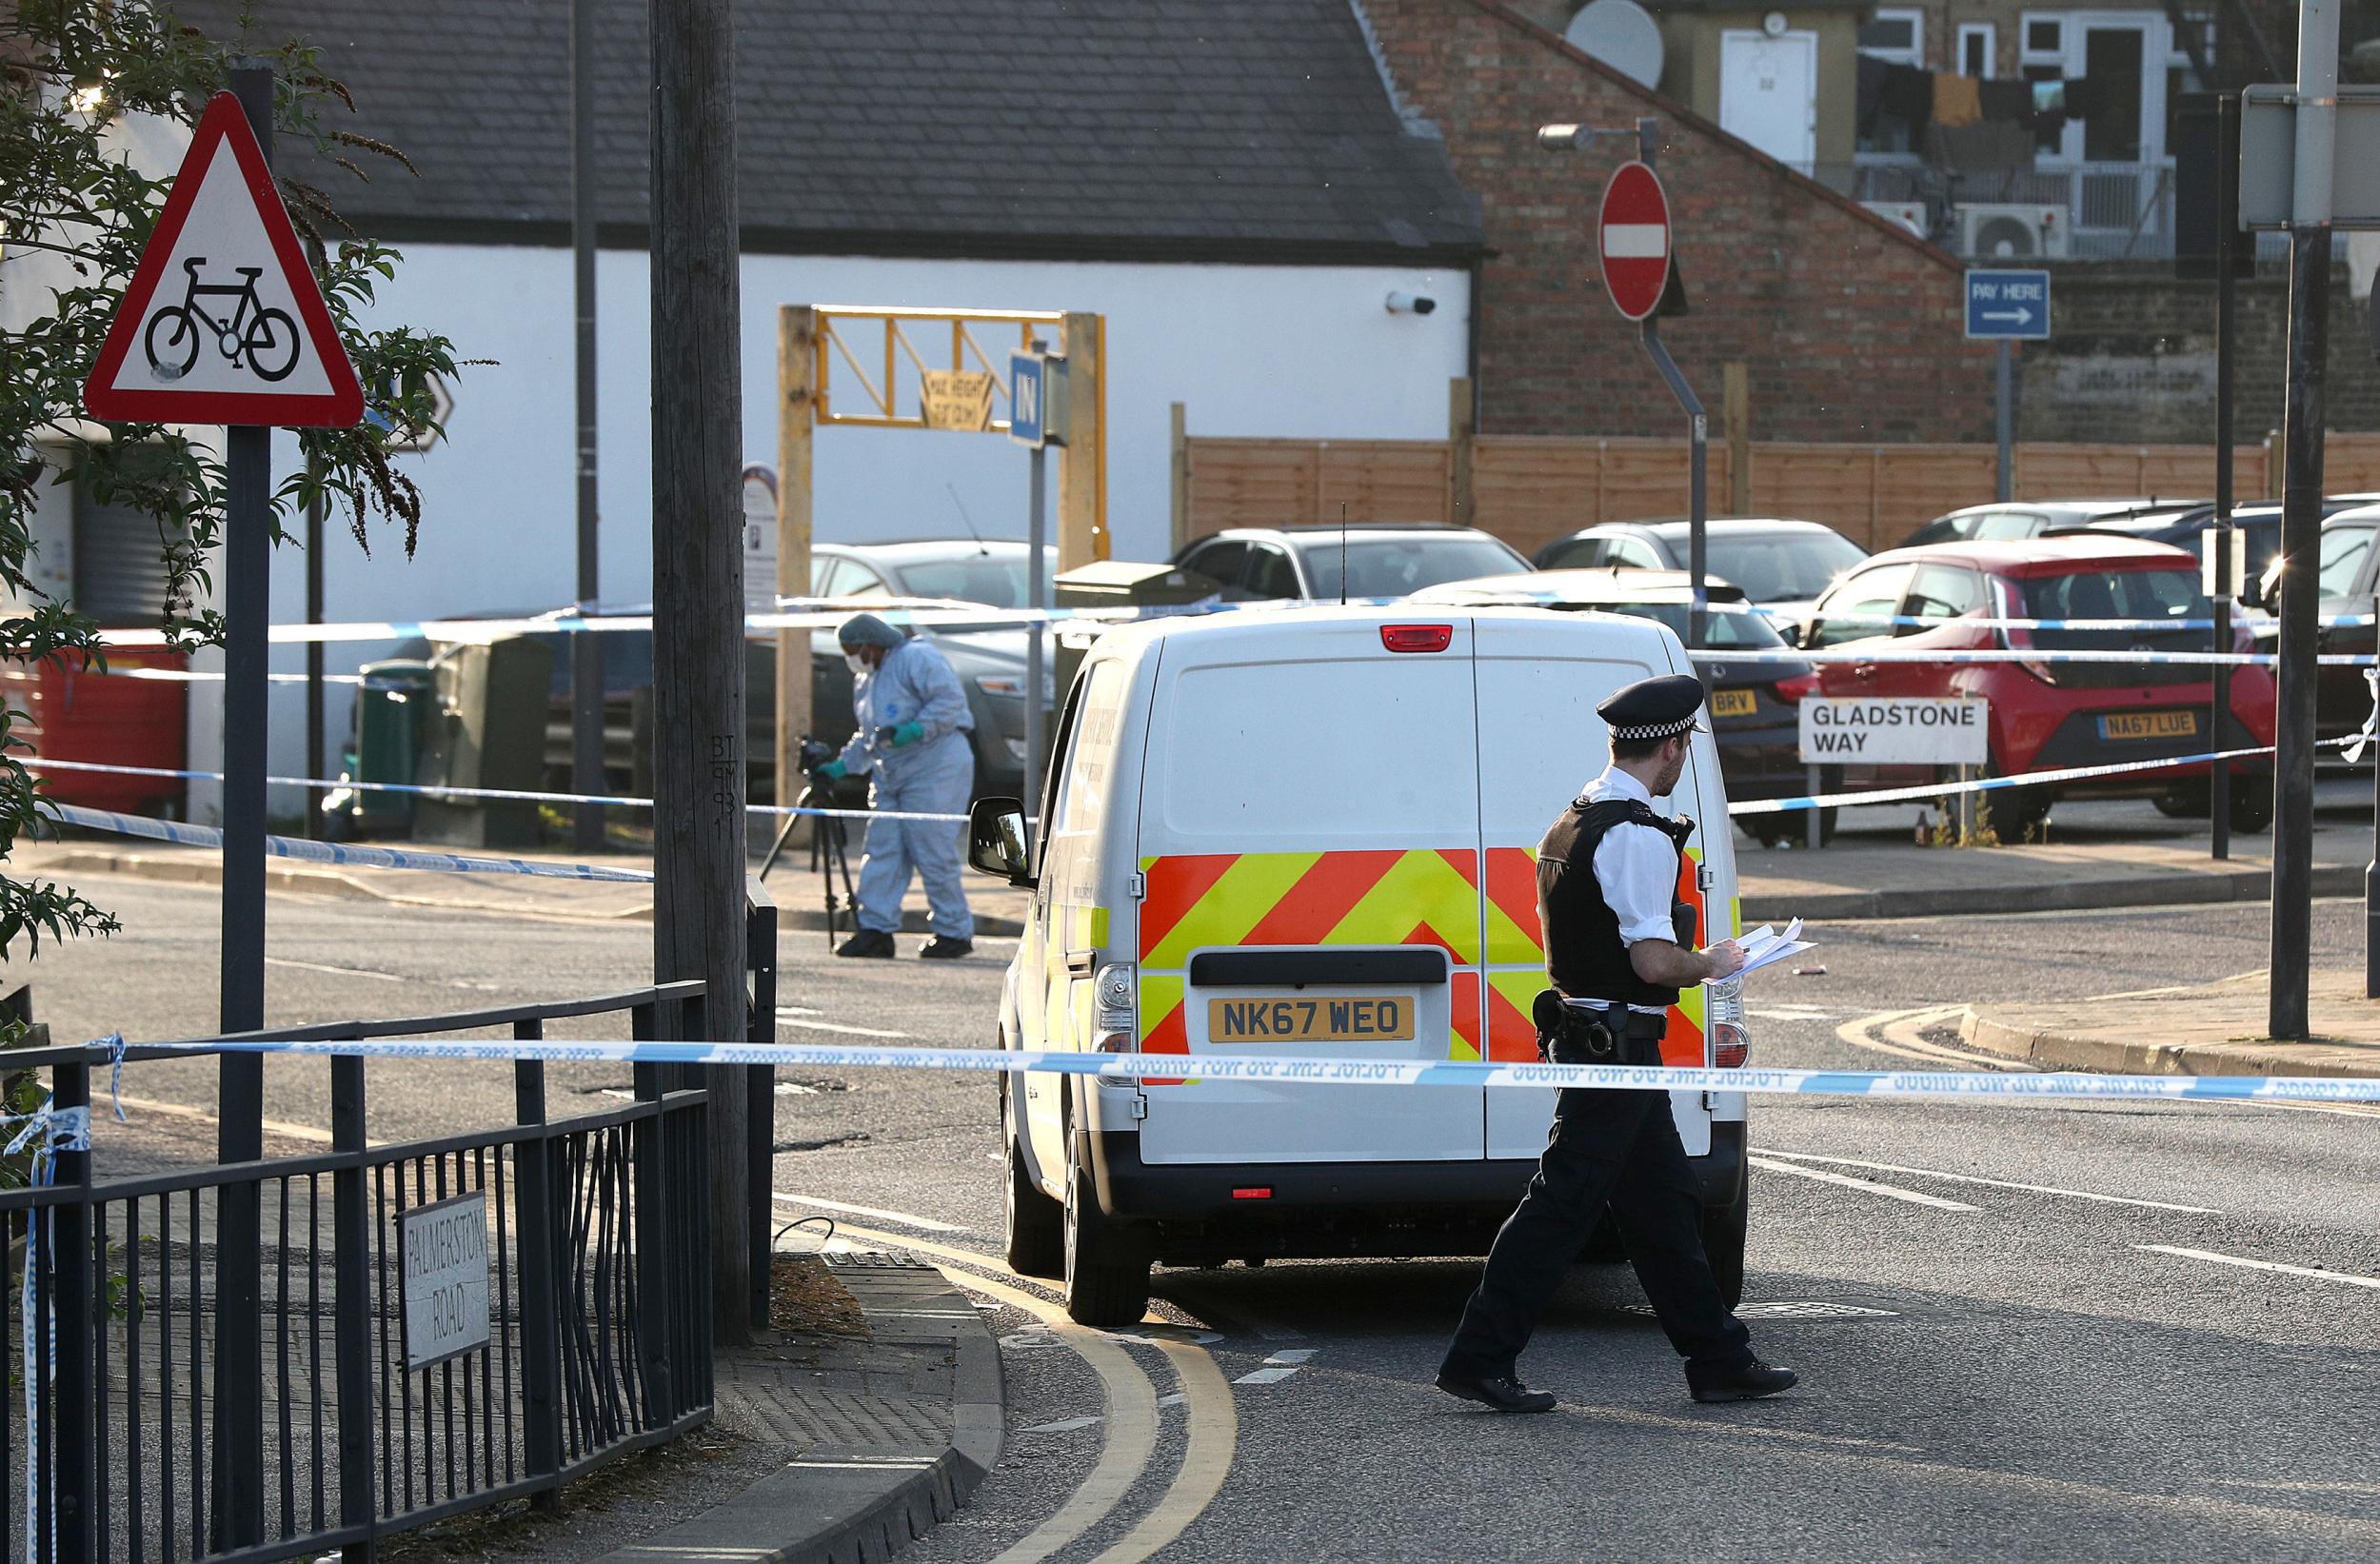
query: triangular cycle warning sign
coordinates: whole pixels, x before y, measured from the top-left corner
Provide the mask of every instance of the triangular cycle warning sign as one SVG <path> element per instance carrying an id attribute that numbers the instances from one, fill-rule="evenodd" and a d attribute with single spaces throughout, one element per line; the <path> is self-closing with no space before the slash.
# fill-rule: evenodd
<path id="1" fill-rule="evenodd" d="M 165 423 L 311 426 L 352 426 L 363 415 L 363 393 L 253 133 L 235 95 L 219 91 L 209 102 L 84 389 L 85 407 L 96 419 Z"/>

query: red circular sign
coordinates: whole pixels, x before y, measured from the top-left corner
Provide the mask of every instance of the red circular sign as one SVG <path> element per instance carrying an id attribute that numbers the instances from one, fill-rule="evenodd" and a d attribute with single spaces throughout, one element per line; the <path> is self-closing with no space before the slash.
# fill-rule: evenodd
<path id="1" fill-rule="evenodd" d="M 1655 311 L 1665 290 L 1671 268 L 1671 233 L 1669 210 L 1663 188 L 1654 171 L 1642 162 L 1630 162 L 1616 171 L 1606 188 L 1600 206 L 1597 234 L 1603 279 L 1616 307 L 1630 321 L 1643 321 Z"/>

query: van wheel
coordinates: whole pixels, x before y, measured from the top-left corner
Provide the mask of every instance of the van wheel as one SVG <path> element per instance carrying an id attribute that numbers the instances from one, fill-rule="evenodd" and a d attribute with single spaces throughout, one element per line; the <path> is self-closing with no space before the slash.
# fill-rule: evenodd
<path id="1" fill-rule="evenodd" d="M 1701 1238 L 1714 1278 L 1725 1304 L 1731 1311 L 1740 1303 L 1744 1286 L 1744 1262 L 1748 1227 L 1748 1167 L 1743 1179 L 1739 1180 L 1735 1198 L 1728 1206 L 1704 1211 L 1701 1219 Z"/>
<path id="2" fill-rule="evenodd" d="M 1023 1159 L 1008 1090 L 1002 1085 L 1001 1122 L 1004 1151 L 1003 1198 L 1006 1262 L 1020 1276 L 1057 1279 L 1064 1271 L 1064 1210 L 1031 1180 Z"/>
<path id="3" fill-rule="evenodd" d="M 1101 1210 L 1079 1156 L 1070 1156 L 1063 1214 L 1063 1292 L 1068 1316 L 1079 1324 L 1110 1329 L 1139 1323 L 1147 1310 L 1150 1293 L 1150 1262 Z"/>

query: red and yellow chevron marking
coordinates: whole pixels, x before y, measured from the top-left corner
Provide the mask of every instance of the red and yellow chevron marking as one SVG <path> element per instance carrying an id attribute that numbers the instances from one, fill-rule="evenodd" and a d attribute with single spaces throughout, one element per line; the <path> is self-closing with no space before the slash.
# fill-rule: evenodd
<path id="1" fill-rule="evenodd" d="M 1178 970 L 1198 948 L 1244 945 L 1433 945 L 1445 949 L 1458 967 L 1478 960 L 1478 894 L 1476 853 L 1463 849 L 1176 855 L 1141 861 L 1148 889 L 1140 913 L 1140 957 L 1146 968 Z"/>
<path id="2" fill-rule="evenodd" d="M 1493 848 L 1488 853 L 1491 967 L 1534 961 L 1526 971 L 1491 970 L 1488 982 L 1488 1057 L 1495 1061 L 1531 1060 L 1537 1057 L 1536 1032 L 1529 1009 L 1536 994 L 1545 986 L 1541 929 L 1535 899 L 1535 854 L 1529 849 Z M 1699 986 L 1684 991 L 1673 1011 L 1662 1047 L 1664 1064 L 1699 1067 L 1704 1061 L 1703 994 Z M 1700 854 L 1691 849 L 1681 856 L 1676 896 L 1696 911 L 1696 944 L 1709 943 L 1710 936 L 1704 896 L 1699 885 Z M 1499 909 L 1516 931 L 1513 941 L 1498 943 L 1496 920 Z M 1528 890 L 1525 901 L 1517 894 L 1524 874 Z"/>
<path id="3" fill-rule="evenodd" d="M 1474 1061 L 1481 1059 L 1479 1015 L 1480 980 L 1478 972 L 1458 971 L 1452 975 L 1450 994 L 1450 1023 L 1449 1059 L 1458 1061 Z"/>
<path id="4" fill-rule="evenodd" d="M 1185 1025 L 1184 1000 L 1185 980 L 1180 973 L 1143 974 L 1139 986 L 1139 1049 L 1145 1054 L 1189 1054 Z M 1142 1085 L 1177 1085 L 1178 1080 L 1143 1078 Z"/>

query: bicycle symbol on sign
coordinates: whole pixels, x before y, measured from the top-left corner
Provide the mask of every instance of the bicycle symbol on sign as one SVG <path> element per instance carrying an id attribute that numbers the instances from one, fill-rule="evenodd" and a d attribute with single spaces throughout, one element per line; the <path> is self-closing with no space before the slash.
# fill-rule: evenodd
<path id="1" fill-rule="evenodd" d="M 182 263 L 189 281 L 184 302 L 161 307 L 149 318 L 144 330 L 144 350 L 158 379 L 178 380 L 195 366 L 204 330 L 213 333 L 218 352 L 235 367 L 246 367 L 267 382 L 279 382 L 295 368 L 301 346 L 296 323 L 287 311 L 262 306 L 255 287 L 262 267 L 235 267 L 241 285 L 201 284 L 198 274 L 207 258 L 191 257 Z M 227 321 L 217 319 L 199 303 L 202 298 L 227 298 L 238 301 Z"/>

